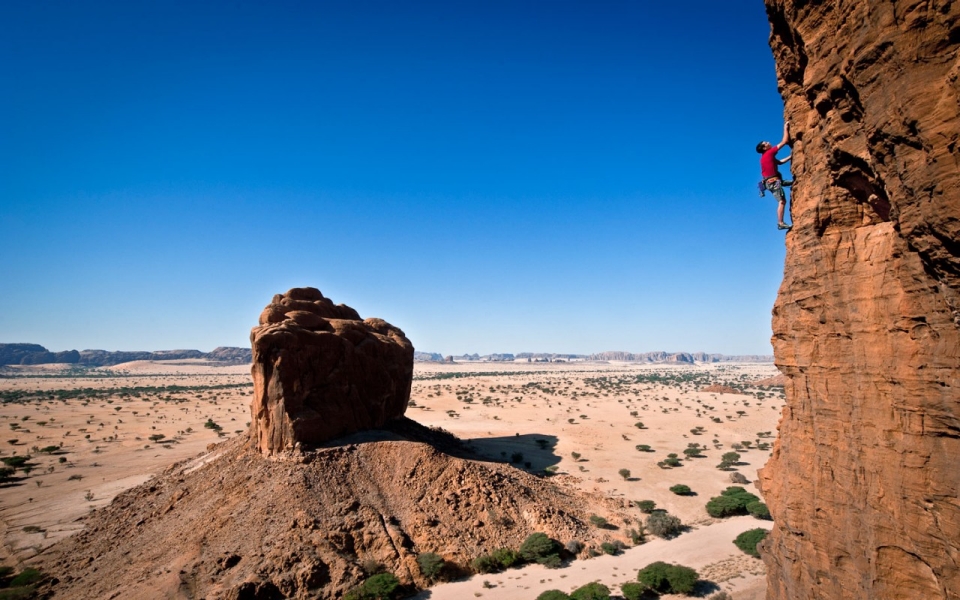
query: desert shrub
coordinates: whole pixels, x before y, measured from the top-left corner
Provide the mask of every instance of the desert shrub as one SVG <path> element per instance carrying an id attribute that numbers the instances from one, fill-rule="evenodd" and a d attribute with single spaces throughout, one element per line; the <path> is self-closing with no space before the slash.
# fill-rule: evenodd
<path id="1" fill-rule="evenodd" d="M 746 513 L 745 506 L 739 499 L 733 497 L 721 495 L 710 499 L 706 504 L 706 509 L 710 517 L 719 518 Z"/>
<path id="2" fill-rule="evenodd" d="M 31 600 L 36 597 L 36 592 L 34 586 L 22 586 L 24 587 L 19 587 L 0 590 L 0 600 Z"/>
<path id="3" fill-rule="evenodd" d="M 740 472 L 735 471 L 730 474 L 730 482 L 737 484 L 748 484 L 749 480 Z"/>
<path id="4" fill-rule="evenodd" d="M 387 573 L 382 573 L 373 576 L 364 581 L 361 585 L 348 592 L 344 596 L 344 600 L 388 600 L 392 598 L 399 588 L 399 581 L 393 574 Z"/>
<path id="5" fill-rule="evenodd" d="M 682 524 L 679 518 L 670 514 L 665 511 L 657 511 L 650 514 L 646 522 L 646 529 L 661 538 L 668 539 L 677 535 L 682 531 Z"/>
<path id="6" fill-rule="evenodd" d="M 435 553 L 429 552 L 418 554 L 417 562 L 421 572 L 427 579 L 433 581 L 439 578 L 442 574 L 446 566 L 446 562 L 442 557 Z"/>
<path id="7" fill-rule="evenodd" d="M 722 591 L 717 593 L 710 596 L 708 600 L 733 600 L 733 598 L 727 591 Z"/>
<path id="8" fill-rule="evenodd" d="M 484 574 L 489 573 L 496 573 L 502 569 L 501 563 L 492 556 L 488 554 L 484 554 L 475 558 L 471 563 L 471 568 L 478 573 Z"/>
<path id="9" fill-rule="evenodd" d="M 0 462 L 2 462 L 9 467 L 18 468 L 22 467 L 30 458 L 29 456 L 17 455 L 16 456 L 4 457 L 0 458 Z"/>
<path id="10" fill-rule="evenodd" d="M 581 459 L 581 454 L 577 452 L 571 452 L 571 456 L 574 460 L 575 461 L 579 461 L 580 457 Z"/>
<path id="11" fill-rule="evenodd" d="M 678 467 L 682 466 L 682 461 L 678 457 L 674 455 L 675 456 L 669 456 L 661 462 L 670 467 Z"/>
<path id="12" fill-rule="evenodd" d="M 654 511 L 656 507 L 656 503 L 651 500 L 642 500 L 638 501 L 635 501 L 635 504 L 640 511 L 646 514 L 650 514 Z"/>
<path id="13" fill-rule="evenodd" d="M 631 541 L 634 545 L 639 545 L 645 542 L 644 538 L 643 527 L 642 525 L 639 529 L 632 528 L 627 531 L 627 535 L 630 537 Z"/>
<path id="14" fill-rule="evenodd" d="M 718 518 L 734 515 L 743 514 L 747 514 L 747 505 L 761 500 L 754 494 L 748 492 L 743 488 L 739 486 L 731 486 L 721 492 L 721 496 L 714 497 L 707 503 L 706 508 L 709 515 Z"/>
<path id="15" fill-rule="evenodd" d="M 591 582 L 573 591 L 570 596 L 571 600 L 608 600 L 610 597 L 610 591 L 608 587 L 597 582 Z"/>
<path id="16" fill-rule="evenodd" d="M 520 463 L 523 461 L 524 457 L 522 453 L 518 452 L 514 453 L 512 453 L 511 456 L 510 462 L 513 463 Z"/>
<path id="17" fill-rule="evenodd" d="M 756 518 L 766 520 L 770 520 L 770 513 L 766 504 L 759 501 L 746 504 L 746 511 Z"/>
<path id="18" fill-rule="evenodd" d="M 34 568 L 28 567 L 22 571 L 9 582 L 9 586 L 12 588 L 27 586 L 29 586 L 38 582 L 44 578 L 42 572 Z"/>
<path id="19" fill-rule="evenodd" d="M 565 550 L 572 555 L 576 556 L 583 548 L 583 544 L 577 540 L 574 539 L 567 542 L 565 546 Z"/>
<path id="20" fill-rule="evenodd" d="M 643 452 L 651 452 L 653 451 L 650 445 L 645 444 L 641 444 L 636 446 L 636 450 Z"/>
<path id="21" fill-rule="evenodd" d="M 638 581 L 650 589 L 659 593 L 665 593 L 688 594 L 693 591 L 699 576 L 695 570 L 685 566 L 668 564 L 661 561 L 657 561 L 646 566 L 638 572 Z"/>
<path id="22" fill-rule="evenodd" d="M 757 548 L 758 543 L 764 539 L 768 533 L 767 529 L 759 528 L 755 528 L 744 532 L 737 536 L 733 543 L 742 551 L 754 557 L 760 557 Z"/>
<path id="23" fill-rule="evenodd" d="M 509 548 L 500 548 L 492 553 L 491 556 L 505 569 L 509 568 L 520 563 L 522 559 L 519 553 Z"/>
<path id="24" fill-rule="evenodd" d="M 567 594 L 559 590 L 548 590 L 543 592 L 537 596 L 536 600 L 570 600 L 570 596 Z"/>
<path id="25" fill-rule="evenodd" d="M 736 452 L 727 452 L 722 455 L 721 458 L 722 461 L 733 464 L 739 462 L 741 455 Z"/>
<path id="26" fill-rule="evenodd" d="M 547 568 L 552 569 L 556 569 L 562 567 L 562 561 L 558 554 L 552 554 L 538 560 L 537 562 Z"/>
<path id="27" fill-rule="evenodd" d="M 539 562 L 548 556 L 557 554 L 559 550 L 559 544 L 543 533 L 537 532 L 528 536 L 522 544 L 519 551 L 520 555 L 526 560 L 532 562 Z"/>
<path id="28" fill-rule="evenodd" d="M 0 482 L 4 482 L 7 481 L 15 475 L 15 469 L 11 467 L 0 467 Z"/>
<path id="29" fill-rule="evenodd" d="M 620 549 L 616 544 L 609 542 L 603 542 L 601 545 L 601 550 L 606 554 L 611 555 L 615 555 L 619 553 Z"/>
<path id="30" fill-rule="evenodd" d="M 675 494 L 683 496 L 685 495 L 689 495 L 693 492 L 689 486 L 682 484 L 676 484 L 668 489 Z"/>
<path id="31" fill-rule="evenodd" d="M 590 523 L 597 527 L 602 529 L 606 527 L 608 523 L 606 519 L 597 515 L 591 515 L 589 518 Z"/>
<path id="32" fill-rule="evenodd" d="M 632 582 L 628 582 L 621 585 L 621 595 L 627 600 L 642 600 L 645 594 L 646 588 L 643 584 Z"/>
<path id="33" fill-rule="evenodd" d="M 625 480 L 629 479 L 631 475 L 630 469 L 622 468 L 617 473 Z"/>

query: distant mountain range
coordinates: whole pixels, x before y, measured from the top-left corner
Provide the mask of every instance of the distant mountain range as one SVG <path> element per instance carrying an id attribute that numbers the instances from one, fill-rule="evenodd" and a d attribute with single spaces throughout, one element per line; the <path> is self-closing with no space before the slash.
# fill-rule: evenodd
<path id="1" fill-rule="evenodd" d="M 508 353 L 497 353 L 485 355 L 471 354 L 444 356 L 438 353 L 424 352 L 415 352 L 415 361 L 430 362 L 514 362 L 518 361 L 539 362 L 602 361 L 617 361 L 647 363 L 671 363 L 684 364 L 730 362 L 773 362 L 773 355 L 728 355 L 698 352 L 659 352 L 634 353 L 615 351 L 608 351 L 589 355 L 575 354 L 538 353 L 525 352 L 516 354 Z"/>
<path id="2" fill-rule="evenodd" d="M 28 365 L 58 363 L 64 363 L 95 367 L 108 366 L 139 360 L 169 360 L 202 359 L 227 364 L 240 364 L 251 363 L 252 353 L 250 348 L 228 347 L 219 347 L 207 353 L 196 350 L 134 351 L 111 351 L 92 349 L 78 351 L 74 350 L 59 352 L 52 352 L 37 344 L 20 343 L 4 344 L 0 343 L 0 365 Z"/>
<path id="3" fill-rule="evenodd" d="M 154 361 L 171 360 L 199 359 L 226 364 L 246 364 L 252 361 L 251 348 L 229 347 L 219 347 L 208 353 L 190 349 L 155 351 L 110 351 L 94 349 L 53 352 L 38 344 L 20 343 L 0 344 L 0 365 L 26 365 L 64 363 L 93 367 L 109 366 L 139 360 L 150 360 Z M 684 364 L 730 362 L 773 362 L 773 357 L 769 355 L 735 355 L 711 354 L 700 352 L 659 352 L 635 353 L 612 351 L 586 355 L 578 354 L 536 353 L 527 352 L 517 353 L 472 354 L 445 356 L 439 353 L 416 351 L 414 357 L 417 362 L 523 362 L 617 361 L 645 363 L 669 363 Z"/>

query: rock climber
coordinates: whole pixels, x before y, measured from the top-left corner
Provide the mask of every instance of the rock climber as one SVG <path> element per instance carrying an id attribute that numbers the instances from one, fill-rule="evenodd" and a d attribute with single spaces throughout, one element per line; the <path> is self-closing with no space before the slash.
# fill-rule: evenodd
<path id="1" fill-rule="evenodd" d="M 779 160 L 776 155 L 781 148 L 789 143 L 789 124 L 785 124 L 781 142 L 775 146 L 766 141 L 760 142 L 756 147 L 757 152 L 761 154 L 760 161 L 763 187 L 771 192 L 778 201 L 778 228 L 782 230 L 788 230 L 793 226 L 785 223 L 784 218 L 786 199 L 784 188 L 792 185 L 792 181 L 784 181 L 777 167 L 791 160 L 792 155 Z"/>

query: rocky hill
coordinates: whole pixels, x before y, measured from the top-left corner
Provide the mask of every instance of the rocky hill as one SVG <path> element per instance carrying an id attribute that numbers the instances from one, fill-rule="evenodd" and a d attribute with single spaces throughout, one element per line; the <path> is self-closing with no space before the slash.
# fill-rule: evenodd
<path id="1" fill-rule="evenodd" d="M 787 404 L 772 459 L 761 472 L 761 486 L 776 524 L 762 551 L 768 570 L 768 599 L 827 598 L 833 599 L 960 598 L 960 402 L 960 57 L 960 3 L 947 1 L 828 2 L 765 0 L 772 31 L 770 39 L 786 116 L 797 139 L 793 149 L 793 230 L 787 233 L 784 275 L 773 315 L 775 361 L 786 377 Z"/>
<path id="2" fill-rule="evenodd" d="M 208 353 L 197 350 L 133 351 L 73 350 L 61 352 L 51 352 L 41 345 L 35 344 L 0 344 L 0 365 L 21 365 L 62 363 L 75 364 L 91 367 L 111 366 L 137 360 L 148 360 L 152 361 L 169 360 L 199 359 L 230 364 L 245 364 L 251 361 L 251 350 L 247 348 L 219 347 Z"/>
<path id="3" fill-rule="evenodd" d="M 465 570 L 473 558 L 502 547 L 518 548 L 527 535 L 539 530 L 564 543 L 574 539 L 595 546 L 619 534 L 589 526 L 588 517 L 595 512 L 622 524 L 622 508 L 510 466 L 454 456 L 456 444 L 403 418 L 384 430 L 364 432 L 338 441 L 336 445 L 271 459 L 252 448 L 246 439 L 236 439 L 217 446 L 209 456 L 175 465 L 146 484 L 120 494 L 112 504 L 87 516 L 84 531 L 55 545 L 39 557 L 38 568 L 58 578 L 50 589 L 55 598 L 85 599 L 118 598 L 197 598 L 238 600 L 242 598 L 337 598 L 364 579 L 364 563 L 378 563 L 407 585 L 426 587 L 415 560 L 420 553 L 433 551 Z"/>
<path id="4" fill-rule="evenodd" d="M 78 363 L 82 357 L 76 350 L 61 352 L 51 352 L 41 345 L 25 343 L 9 343 L 0 345 L 0 365 L 22 365 L 61 363 Z"/>

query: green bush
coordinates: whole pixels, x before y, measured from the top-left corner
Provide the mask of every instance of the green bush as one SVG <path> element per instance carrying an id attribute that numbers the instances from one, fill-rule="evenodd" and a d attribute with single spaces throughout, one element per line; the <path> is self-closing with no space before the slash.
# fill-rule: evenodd
<path id="1" fill-rule="evenodd" d="M 508 548 L 500 548 L 492 553 L 492 557 L 505 569 L 509 568 L 520 563 L 522 560 L 520 554 L 513 550 Z"/>
<path id="2" fill-rule="evenodd" d="M 656 503 L 651 500 L 642 500 L 638 501 L 635 501 L 635 504 L 640 511 L 646 514 L 650 514 L 654 511 L 656 507 Z"/>
<path id="3" fill-rule="evenodd" d="M 370 577 L 359 586 L 348 592 L 344 596 L 344 600 L 390 600 L 399 588 L 399 581 L 394 575 L 387 573 L 382 573 Z"/>
<path id="4" fill-rule="evenodd" d="M 714 497 L 709 500 L 706 505 L 706 510 L 711 517 L 720 518 L 734 515 L 747 514 L 747 505 L 753 503 L 760 501 L 759 497 L 753 494 L 748 492 L 743 488 L 739 486 L 731 486 L 721 492 L 721 496 Z"/>
<path id="5" fill-rule="evenodd" d="M 706 504 L 706 510 L 711 517 L 720 518 L 745 513 L 745 505 L 737 499 L 729 496 L 718 496 L 710 499 Z"/>
<path id="6" fill-rule="evenodd" d="M 36 589 L 32 586 L 25 586 L 23 587 L 19 587 L 0 590 L 0 600 L 33 600 L 36 596 Z"/>
<path id="7" fill-rule="evenodd" d="M 589 518 L 590 523 L 597 527 L 602 529 L 606 527 L 608 523 L 606 519 L 602 517 L 595 515 L 591 515 Z"/>
<path id="8" fill-rule="evenodd" d="M 624 480 L 628 480 L 629 479 L 631 475 L 631 471 L 630 470 L 625 468 L 621 468 L 618 472 L 618 473 Z"/>
<path id="9" fill-rule="evenodd" d="M 558 554 L 552 554 L 537 560 L 538 564 L 540 564 L 547 568 L 552 569 L 556 569 L 562 567 L 562 561 Z"/>
<path id="10" fill-rule="evenodd" d="M 429 552 L 420 554 L 417 558 L 417 562 L 423 576 L 432 581 L 438 579 L 441 575 L 446 565 L 445 561 L 442 557 L 435 553 Z"/>
<path id="11" fill-rule="evenodd" d="M 562 591 L 553 589 L 555 590 L 548 590 L 543 592 L 537 596 L 536 600 L 570 600 L 570 596 Z"/>
<path id="12" fill-rule="evenodd" d="M 519 550 L 520 555 L 526 560 L 532 562 L 539 562 L 542 558 L 559 553 L 559 544 L 543 533 L 538 532 L 532 534 L 525 539 Z"/>
<path id="13" fill-rule="evenodd" d="M 737 536 L 733 543 L 742 551 L 754 557 L 760 557 L 757 548 L 758 543 L 764 539 L 768 533 L 767 529 L 759 528 L 755 528 L 744 532 Z"/>
<path id="14" fill-rule="evenodd" d="M 603 542 L 601 545 L 601 549 L 605 554 L 612 555 L 616 555 L 620 553 L 624 547 L 622 542 L 618 540 L 613 542 Z"/>
<path id="15" fill-rule="evenodd" d="M 43 579 L 43 575 L 38 569 L 27 567 L 9 582 L 9 587 L 19 587 L 31 585 L 38 582 Z"/>
<path id="16" fill-rule="evenodd" d="M 754 517 L 759 519 L 770 520 L 770 513 L 766 504 L 757 500 L 756 502 L 752 502 L 746 505 L 746 510 Z"/>
<path id="17" fill-rule="evenodd" d="M 668 489 L 675 494 L 683 496 L 692 494 L 692 489 L 688 486 L 683 484 L 676 484 Z"/>
<path id="18" fill-rule="evenodd" d="M 688 567 L 668 564 L 661 561 L 657 561 L 646 566 L 638 572 L 638 581 L 650 589 L 659 593 L 689 594 L 693 591 L 699 577 L 696 571 Z"/>
<path id="19" fill-rule="evenodd" d="M 675 536 L 681 532 L 683 527 L 679 518 L 672 515 L 665 511 L 655 511 L 647 518 L 646 525 L 646 529 L 651 533 L 665 539 L 668 539 Z"/>
<path id="20" fill-rule="evenodd" d="M 484 554 L 474 559 L 471 563 L 472 569 L 478 573 L 485 574 L 499 572 L 502 568 L 501 563 L 492 556 L 488 554 Z"/>
<path id="21" fill-rule="evenodd" d="M 646 588 L 643 584 L 631 582 L 621 584 L 621 595 L 627 600 L 642 600 L 645 594 Z"/>
<path id="22" fill-rule="evenodd" d="M 591 582 L 573 591 L 569 597 L 573 600 L 609 600 L 610 596 L 610 591 L 608 587 L 597 582 Z"/>

